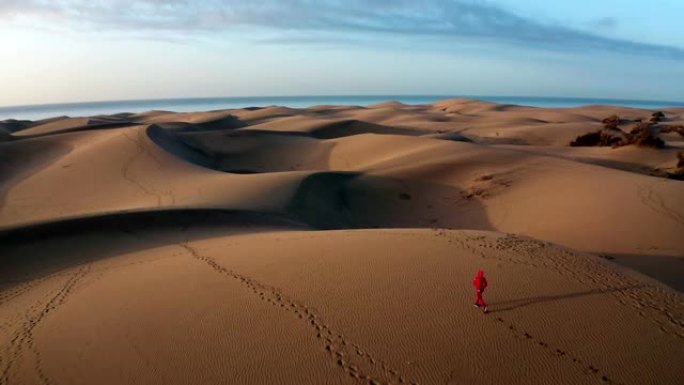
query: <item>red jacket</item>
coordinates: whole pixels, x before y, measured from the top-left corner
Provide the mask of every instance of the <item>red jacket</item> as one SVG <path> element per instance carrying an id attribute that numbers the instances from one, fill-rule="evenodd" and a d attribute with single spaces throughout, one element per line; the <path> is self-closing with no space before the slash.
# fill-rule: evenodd
<path id="1" fill-rule="evenodd" d="M 484 272 L 482 271 L 478 271 L 478 275 L 474 278 L 473 283 L 475 287 L 478 292 L 484 292 L 484 291 L 487 286 L 487 281 L 485 277 L 484 276 Z"/>

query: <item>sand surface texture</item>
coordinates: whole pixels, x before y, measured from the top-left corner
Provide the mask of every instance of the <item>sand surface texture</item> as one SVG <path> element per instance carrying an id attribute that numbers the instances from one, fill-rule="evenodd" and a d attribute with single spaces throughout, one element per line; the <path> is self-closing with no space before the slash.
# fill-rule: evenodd
<path id="1" fill-rule="evenodd" d="M 159 111 L 94 117 L 0 122 L 0 257 L 0 384 L 681 384 L 684 380 L 684 191 L 677 154 L 684 149 L 684 137 L 676 131 L 684 122 L 684 109 L 663 110 L 665 117 L 652 127 L 665 146 L 570 147 L 576 137 L 603 129 L 602 119 L 617 114 L 622 136 L 654 111 L 602 106 L 567 109 L 544 109 L 450 99 L 431 105 L 411 106 L 390 102 L 368 107 L 317 106 L 306 109 L 274 107 L 192 113 Z M 479 268 L 487 272 L 489 314 L 474 308 L 473 276 Z"/>

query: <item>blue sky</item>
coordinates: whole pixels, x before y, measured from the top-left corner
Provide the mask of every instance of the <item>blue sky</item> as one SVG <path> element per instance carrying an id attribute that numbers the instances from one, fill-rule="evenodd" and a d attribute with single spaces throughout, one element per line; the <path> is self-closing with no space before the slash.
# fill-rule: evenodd
<path id="1" fill-rule="evenodd" d="M 103 0 L 0 0 L 0 85 L 0 106 L 55 102 L 188 97 L 335 94 L 439 94 L 601 97 L 684 101 L 684 0 L 643 0 L 557 0 L 550 2 L 527 0 L 279 0 L 248 1 L 224 0 Z"/>

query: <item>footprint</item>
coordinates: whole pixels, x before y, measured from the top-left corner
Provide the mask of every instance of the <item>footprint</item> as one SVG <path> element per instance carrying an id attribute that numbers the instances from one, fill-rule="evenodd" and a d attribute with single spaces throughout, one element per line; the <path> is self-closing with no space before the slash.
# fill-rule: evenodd
<path id="1" fill-rule="evenodd" d="M 303 304 L 298 304 L 284 296 L 274 288 L 260 283 L 226 269 L 215 262 L 212 258 L 203 256 L 187 244 L 180 245 L 189 252 L 195 258 L 207 264 L 215 270 L 243 283 L 245 288 L 260 296 L 261 300 L 275 305 L 277 304 L 286 311 L 291 311 L 297 315 L 299 319 L 306 320 L 312 327 L 311 331 L 315 333 L 316 338 L 324 342 L 324 348 L 330 355 L 331 360 L 352 377 L 366 383 L 380 384 L 382 379 L 386 377 L 392 377 L 391 383 L 405 383 L 406 381 L 397 371 L 392 369 L 386 361 L 379 361 L 382 367 L 363 365 L 369 371 L 363 374 L 359 367 L 352 365 L 356 358 L 357 364 L 365 361 L 373 365 L 377 364 L 375 358 L 362 351 L 360 347 L 347 341 L 343 334 L 335 332 L 319 318 L 314 309 L 310 308 Z M 353 346 L 354 350 L 346 350 L 346 346 Z M 363 361 L 358 361 L 357 355 L 364 358 Z"/>

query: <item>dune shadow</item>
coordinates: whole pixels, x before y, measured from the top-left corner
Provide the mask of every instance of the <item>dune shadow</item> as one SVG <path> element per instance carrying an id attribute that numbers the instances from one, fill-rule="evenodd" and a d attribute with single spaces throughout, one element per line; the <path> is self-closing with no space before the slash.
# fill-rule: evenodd
<path id="1" fill-rule="evenodd" d="M 307 170 L 306 166 L 317 153 L 322 159 L 326 157 L 333 145 L 313 138 L 304 133 L 295 133 L 275 131 L 249 130 L 227 130 L 210 132 L 204 131 L 179 131 L 169 130 L 159 125 L 152 125 L 147 130 L 148 137 L 158 146 L 162 149 L 181 159 L 202 167 L 229 173 L 247 174 L 290 171 L 303 168 Z M 273 161 L 278 154 L 282 155 L 278 161 Z"/>
<path id="2" fill-rule="evenodd" d="M 28 140 L 0 142 L 0 207 L 3 205 L 5 196 L 12 186 L 17 184 L 22 180 L 28 177 L 62 156 L 70 152 L 72 148 L 65 144 L 47 139 L 35 139 L 33 140 Z"/>
<path id="3" fill-rule="evenodd" d="M 25 281 L 42 277 L 67 268 L 136 251 L 227 235 L 267 231 L 312 230 L 307 224 L 299 223 L 281 214 L 238 210 L 196 209 L 171 210 L 119 213 L 45 223 L 0 231 L 0 290 Z"/>
<path id="4" fill-rule="evenodd" d="M 185 122 L 181 121 L 177 122 L 166 122 L 152 123 L 166 130 L 181 132 L 215 131 L 234 130 L 241 128 L 246 127 L 248 124 L 240 119 L 233 115 L 228 115 L 213 119 L 196 122 Z M 146 120 L 142 120 L 143 124 Z"/>
<path id="5" fill-rule="evenodd" d="M 31 126 L 33 122 L 29 120 L 24 120 L 8 119 L 6 120 L 0 121 L 0 129 L 10 134 L 27 128 Z"/>
<path id="6" fill-rule="evenodd" d="M 484 206 L 478 199 L 468 199 L 462 190 L 454 186 L 410 178 L 406 179 L 355 172 L 320 172 L 308 176 L 301 182 L 286 211 L 293 219 L 319 229 L 417 228 L 473 229 L 480 230 L 495 230 L 490 221 Z"/>
<path id="7" fill-rule="evenodd" d="M 146 129 L 146 133 L 149 139 L 163 150 L 173 155 L 190 163 L 206 168 L 216 169 L 216 159 L 198 149 L 179 139 L 177 134 L 173 131 L 156 124 L 152 124 Z"/>
<path id="8" fill-rule="evenodd" d="M 391 135 L 418 136 L 424 134 L 424 131 L 405 127 L 390 126 L 353 119 L 336 121 L 324 125 L 310 132 L 311 137 L 319 139 L 332 139 L 370 133 L 377 134 Z"/>
<path id="9" fill-rule="evenodd" d="M 648 276 L 680 292 L 684 293 L 684 262 L 684 256 L 680 255 L 652 255 L 613 253 L 609 255 L 602 253 L 595 253 L 601 257 L 619 265 L 626 267 Z"/>
<path id="10" fill-rule="evenodd" d="M 578 292 L 556 295 L 540 296 L 511 300 L 500 302 L 493 302 L 488 305 L 491 313 L 508 311 L 524 307 L 549 302 L 553 302 L 583 297 L 624 291 L 642 288 L 648 286 L 643 284 L 633 285 L 620 287 L 601 289 L 595 289 Z"/>

